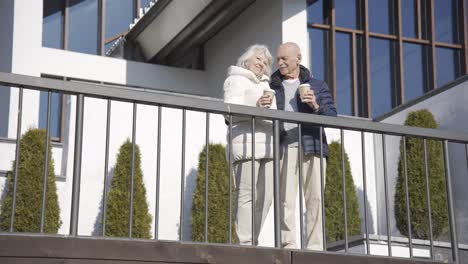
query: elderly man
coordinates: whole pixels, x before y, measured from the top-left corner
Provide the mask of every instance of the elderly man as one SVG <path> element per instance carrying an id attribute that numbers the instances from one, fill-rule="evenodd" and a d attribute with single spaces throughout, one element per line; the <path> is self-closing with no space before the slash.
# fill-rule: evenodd
<path id="1" fill-rule="evenodd" d="M 321 115 L 336 116 L 337 114 L 329 88 L 325 82 L 312 78 L 309 70 L 300 64 L 302 58 L 300 49 L 297 44 L 289 42 L 280 45 L 277 51 L 277 63 L 278 69 L 271 77 L 270 87 L 276 92 L 277 109 L 294 112 L 298 112 Z M 318 250 L 323 250 L 321 205 L 320 150 L 320 127 L 309 124 L 302 124 L 303 163 L 301 164 L 303 173 L 303 187 L 306 210 L 306 233 L 307 237 L 306 244 L 307 249 Z M 295 206 L 299 181 L 298 158 L 298 128 L 296 124 L 283 123 L 280 140 L 283 152 L 281 174 L 282 212 L 281 231 L 282 247 L 287 248 L 296 248 L 295 225 Z M 310 89 L 301 98 L 298 90 L 299 85 L 306 83 L 310 85 Z M 323 156 L 328 157 L 328 148 L 325 133 L 323 133 Z M 324 171 L 325 173 L 326 163 L 324 159 Z"/>

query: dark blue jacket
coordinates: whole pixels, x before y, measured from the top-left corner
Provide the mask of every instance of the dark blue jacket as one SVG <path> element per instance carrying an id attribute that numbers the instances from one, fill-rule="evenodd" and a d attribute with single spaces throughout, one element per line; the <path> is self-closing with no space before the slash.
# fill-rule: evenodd
<path id="1" fill-rule="evenodd" d="M 316 113 L 305 103 L 301 102 L 299 93 L 296 94 L 299 112 L 306 113 L 333 116 L 337 116 L 337 112 L 329 89 L 327 84 L 323 81 L 312 78 L 309 70 L 300 64 L 300 72 L 299 77 L 300 83 L 309 83 L 315 94 L 317 102 L 320 107 Z M 320 127 L 309 124 L 302 124 L 302 130 L 301 128 L 303 148 L 305 154 L 320 154 Z M 271 76 L 270 86 L 276 93 L 277 110 L 285 110 L 285 95 L 282 76 L 278 70 Z M 328 155 L 328 147 L 325 133 L 323 130 L 323 154 L 326 158 Z M 285 136 L 284 126 L 281 124 L 281 135 Z"/>

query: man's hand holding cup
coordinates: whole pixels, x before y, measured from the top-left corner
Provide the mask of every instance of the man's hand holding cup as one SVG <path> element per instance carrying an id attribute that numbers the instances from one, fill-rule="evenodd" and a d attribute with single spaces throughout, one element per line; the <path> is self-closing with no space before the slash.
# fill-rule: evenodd
<path id="1" fill-rule="evenodd" d="M 270 108 L 273 100 L 274 95 L 275 97 L 275 93 L 273 90 L 269 89 L 270 90 L 265 90 L 263 91 L 263 95 L 259 98 L 257 102 L 257 106 L 264 108 Z"/>
<path id="2" fill-rule="evenodd" d="M 299 91 L 301 99 L 302 102 L 305 103 L 314 110 L 320 109 L 319 108 L 319 104 L 317 103 L 315 95 L 313 90 L 310 89 L 310 85 L 308 83 L 304 83 L 299 86 Z"/>

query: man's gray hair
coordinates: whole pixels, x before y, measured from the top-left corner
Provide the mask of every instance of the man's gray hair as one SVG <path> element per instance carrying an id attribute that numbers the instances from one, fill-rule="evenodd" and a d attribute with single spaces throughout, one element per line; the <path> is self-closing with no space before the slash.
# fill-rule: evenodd
<path id="1" fill-rule="evenodd" d="M 265 75 L 269 76 L 271 73 L 271 68 L 273 60 L 273 58 L 270 52 L 269 51 L 267 46 L 258 44 L 256 44 L 247 48 L 247 50 L 238 58 L 236 66 L 242 67 L 247 69 L 247 61 L 253 56 L 257 55 L 261 55 L 265 57 L 267 64 L 265 67 Z"/>

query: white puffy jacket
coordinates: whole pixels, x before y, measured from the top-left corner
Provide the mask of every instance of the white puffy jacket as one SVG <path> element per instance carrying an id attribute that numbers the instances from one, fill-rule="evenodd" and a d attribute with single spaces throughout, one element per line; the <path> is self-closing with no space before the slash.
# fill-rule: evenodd
<path id="1" fill-rule="evenodd" d="M 228 76 L 224 83 L 224 102 L 228 103 L 245 105 L 255 107 L 258 100 L 263 94 L 263 90 L 272 90 L 269 86 L 269 77 L 264 75 L 259 79 L 249 70 L 236 66 L 230 66 L 228 69 Z M 251 118 L 247 117 L 233 117 L 232 132 L 232 149 L 231 153 L 235 161 L 249 159 L 252 157 L 252 135 Z M 257 118 L 255 124 L 255 159 L 269 158 L 273 158 L 273 130 L 272 121 Z M 274 97 L 271 108 L 276 110 L 276 101 Z"/>

